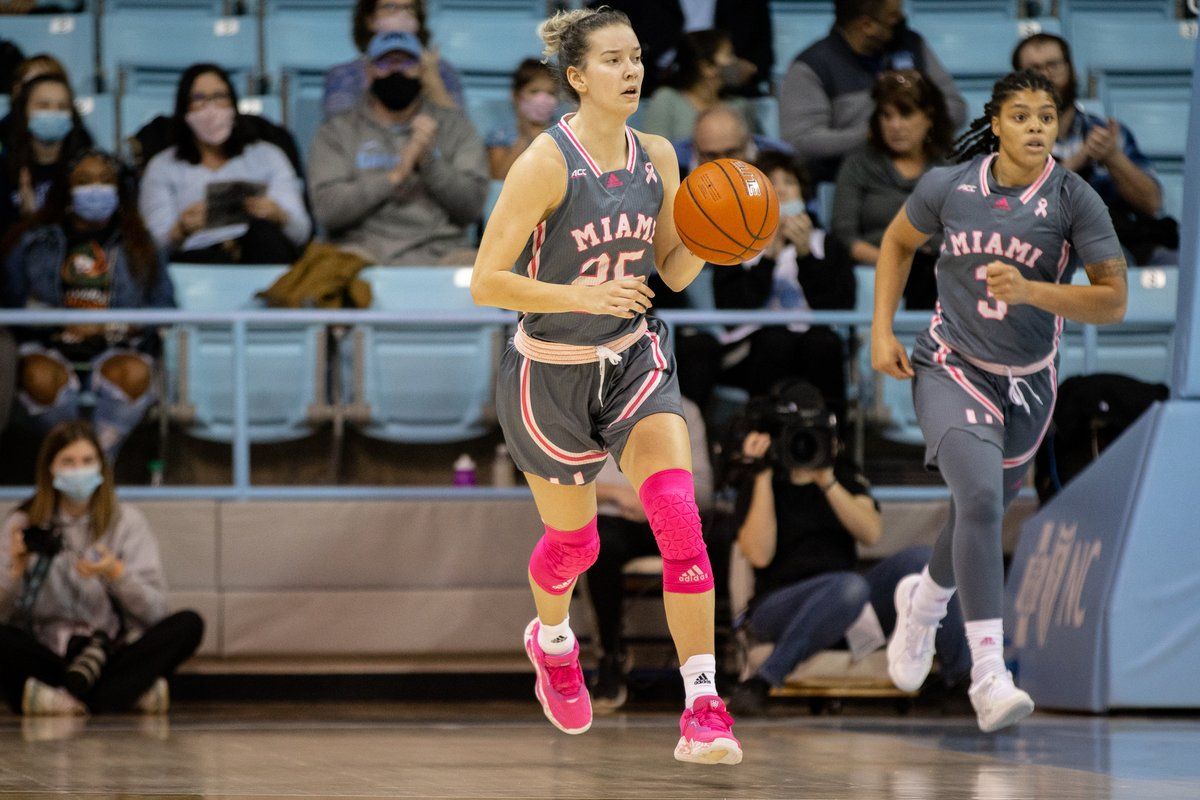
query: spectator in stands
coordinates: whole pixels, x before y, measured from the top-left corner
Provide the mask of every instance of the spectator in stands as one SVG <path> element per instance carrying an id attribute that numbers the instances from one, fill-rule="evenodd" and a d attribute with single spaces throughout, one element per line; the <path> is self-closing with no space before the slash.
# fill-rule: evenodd
<path id="1" fill-rule="evenodd" d="M 701 164 L 721 158 L 736 158 L 747 161 L 754 161 L 760 153 L 771 151 L 793 153 L 791 146 L 784 142 L 759 134 L 752 134 L 745 116 L 727 104 L 719 104 L 697 115 L 692 133 L 688 138 L 676 141 L 676 151 L 682 174 L 686 174 Z"/>
<path id="2" fill-rule="evenodd" d="M 734 688 L 730 702 L 732 712 L 749 717 L 764 712 L 770 688 L 780 686 L 797 665 L 848 637 L 864 643 L 867 652 L 881 645 L 896 623 L 893 596 L 900 578 L 921 570 L 932 548 L 922 545 L 905 548 L 864 573 L 859 572 L 858 548 L 878 545 L 883 533 L 882 517 L 860 468 L 843 455 L 835 433 L 830 457 L 806 467 L 795 467 L 772 449 L 772 436 L 756 427 L 774 428 L 783 417 L 778 408 L 794 409 L 789 416 L 825 421 L 831 431 L 836 429 L 815 387 L 795 382 L 771 397 L 763 421 L 749 420 L 741 447 L 741 463 L 731 477 L 738 489 L 739 527 L 736 546 L 755 569 L 754 590 L 745 625 L 753 640 L 774 643 L 774 651 L 752 676 Z M 936 651 L 941 660 L 943 682 L 952 687 L 970 672 L 970 655 L 961 626 L 946 621 L 936 635 Z M 949 614 L 961 621 L 957 600 L 952 600 Z"/>
<path id="3" fill-rule="evenodd" d="M 60 184 L 38 216 L 29 223 L 4 264 L 3 305 L 12 308 L 36 307 L 90 309 L 168 307 L 174 306 L 172 285 L 152 239 L 119 175 L 118 163 L 111 156 L 97 151 L 84 151 L 69 168 L 66 185 Z M 75 365 L 85 363 L 95 397 L 94 419 L 107 458 L 113 462 L 121 444 L 146 412 L 155 395 L 152 380 L 154 341 L 151 332 L 124 325 L 79 325 L 62 328 L 30 328 L 17 331 L 24 340 L 20 348 L 19 398 L 36 426 L 44 430 L 79 416 L 81 384 Z"/>
<path id="4" fill-rule="evenodd" d="M 870 121 L 867 144 L 847 155 L 839 169 L 832 218 L 832 231 L 857 264 L 875 265 L 883 233 L 902 206 L 922 175 L 934 167 L 944 164 L 953 144 L 954 134 L 940 90 L 914 69 L 882 73 L 872 92 L 875 108 Z M 907 307 L 911 309 L 932 308 L 936 297 L 934 266 L 937 256 L 937 242 L 930 242 L 916 256 L 905 292 Z"/>
<path id="5" fill-rule="evenodd" d="M 600 551 L 597 562 L 587 571 L 587 588 L 596 616 L 599 644 L 599 667 L 592 689 L 592 707 L 606 711 L 618 709 L 627 700 L 627 679 L 628 661 L 623 640 L 624 581 L 623 569 L 633 559 L 660 555 L 654 536 L 638 495 L 610 455 L 596 481 Z M 710 512 L 713 499 L 713 476 L 703 415 L 695 403 L 685 398 L 682 405 L 691 441 L 692 464 L 697 505 L 702 515 L 706 544 L 712 557 L 717 585 L 722 585 L 731 541 L 716 542 Z"/>
<path id="6" fill-rule="evenodd" d="M 762 154 L 756 164 L 775 185 L 780 201 L 780 223 L 775 239 L 759 257 L 741 265 L 714 269 L 713 284 L 716 306 L 720 309 L 848 309 L 854 307 L 856 288 L 852 265 L 846 250 L 807 213 L 804 198 L 809 188 L 807 177 L 794 158 L 772 152 Z M 737 326 L 720 336 L 723 349 L 720 383 L 743 387 L 753 395 L 765 395 L 772 387 L 787 379 L 803 378 L 818 386 L 827 404 L 843 417 L 846 400 L 844 343 L 839 335 L 828 327 L 797 324 L 790 326 Z"/>
<path id="7" fill-rule="evenodd" d="M 43 74 L 26 82 L 14 101 L 9 129 L 0 154 L 0 237 L 18 221 L 32 217 L 43 205 L 54 181 L 62 177 L 63 166 L 75 153 L 89 145 L 91 139 L 75 108 L 73 92 L 64 76 Z"/>
<path id="8" fill-rule="evenodd" d="M 236 92 L 226 71 L 213 64 L 196 64 L 185 70 L 178 85 L 174 108 L 173 145 L 149 160 L 141 184 L 140 209 L 155 242 L 173 261 L 199 263 L 290 263 L 297 259 L 311 232 L 311 221 L 305 207 L 301 182 L 283 150 L 265 141 L 252 141 L 238 113 Z"/>
<path id="9" fill-rule="evenodd" d="M 1059 134 L 1052 153 L 1064 166 L 1080 174 L 1096 191 L 1107 206 L 1122 245 L 1130 251 L 1137 263 L 1145 263 L 1156 246 L 1178 247 L 1176 232 L 1171 240 L 1162 240 L 1162 230 L 1155 222 L 1162 209 L 1162 191 L 1150 161 L 1140 150 L 1132 132 L 1118 120 L 1087 113 L 1078 102 L 1078 83 L 1068 42 L 1059 36 L 1042 33 L 1025 38 L 1015 49 L 1012 58 L 1013 69 L 1030 69 L 1047 77 L 1059 92 L 1063 105 L 1059 113 Z"/>
<path id="10" fill-rule="evenodd" d="M 13 41 L 0 37 L 0 94 L 9 94 L 8 87 L 14 83 L 16 69 L 25 58 L 24 54 L 19 46 Z"/>
<path id="11" fill-rule="evenodd" d="M 629 18 L 642 47 L 643 62 L 646 66 L 642 89 L 644 98 L 653 94 L 677 57 L 682 38 L 688 33 L 704 30 L 719 30 L 729 35 L 738 63 L 737 71 L 731 70 L 729 90 L 748 97 L 761 96 L 769 91 L 775 62 L 770 8 L 767 0 L 591 0 L 585 4 L 589 7 L 608 6 L 625 13 Z"/>
<path id="12" fill-rule="evenodd" d="M 660 135 L 675 143 L 692 136 L 698 115 L 722 103 L 722 91 L 736 84 L 740 66 L 727 33 L 717 30 L 698 30 L 686 34 L 680 39 L 676 57 L 663 85 L 653 93 L 641 114 L 639 127 L 647 132 Z M 731 97 L 723 104 L 739 112 L 752 129 L 758 127 L 752 106 L 745 98 Z"/>
<path id="13" fill-rule="evenodd" d="M 866 142 L 873 105 L 869 94 L 879 73 L 888 70 L 915 69 L 924 73 L 942 92 L 951 121 L 956 128 L 966 122 L 966 105 L 951 77 L 920 35 L 906 27 L 901 0 L 835 0 L 835 24 L 829 35 L 803 50 L 787 71 L 779 91 L 781 134 L 807 162 L 816 181 L 833 180 L 841 157 Z"/>
<path id="14" fill-rule="evenodd" d="M 460 252 L 466 226 L 480 217 L 489 176 L 483 144 L 463 112 L 427 102 L 423 95 L 420 41 L 412 33 L 378 33 L 368 48 L 371 91 L 353 112 L 330 119 L 319 129 L 310 152 L 309 169 L 314 212 L 334 245 L 353 250 L 377 264 L 434 264 L 458 257 L 459 263 L 470 263 Z"/>
<path id="15" fill-rule="evenodd" d="M 5 85 L 11 85 L 10 94 L 12 101 L 10 108 L 20 96 L 24 85 L 36 78 L 45 75 L 53 75 L 61 78 L 65 81 L 70 80 L 64 66 L 53 55 L 41 53 L 22 60 L 16 65 L 12 73 L 11 78 Z M 12 118 L 11 110 L 0 121 L 0 142 L 7 142 Z M 83 146 L 91 146 L 90 134 Z"/>
<path id="16" fill-rule="evenodd" d="M 489 133 L 486 144 L 492 179 L 503 180 L 513 163 L 535 138 L 554 122 L 553 116 L 559 104 L 556 78 L 551 68 L 537 59 L 529 58 L 521 62 L 512 77 L 512 103 L 514 115 L 513 125 L 497 128 Z"/>
<path id="17" fill-rule="evenodd" d="M 141 511 L 117 501 L 111 468 L 90 425 L 76 420 L 56 426 L 43 442 L 37 461 L 35 494 L 5 521 L 0 561 L 0 617 L 8 623 L 0 626 L 0 687 L 10 708 L 19 715 L 73 715 L 137 710 L 147 713 L 166 713 L 169 703 L 167 678 L 197 650 L 203 636 L 203 621 L 193 610 L 168 614 L 167 587 L 155 537 Z M 97 678 L 82 680 L 73 665 L 92 641 L 103 647 L 107 655 Z"/>
<path id="18" fill-rule="evenodd" d="M 349 62 L 333 67 L 326 76 L 322 111 L 325 119 L 354 109 L 370 87 L 368 46 L 375 34 L 387 32 L 414 34 L 423 46 L 419 74 L 424 96 L 431 104 L 447 108 L 463 108 L 463 93 L 461 77 L 454 67 L 441 59 L 437 46 L 429 46 L 431 34 L 426 25 L 426 0 L 356 0 L 353 15 L 352 35 L 357 48 L 363 55 Z"/>

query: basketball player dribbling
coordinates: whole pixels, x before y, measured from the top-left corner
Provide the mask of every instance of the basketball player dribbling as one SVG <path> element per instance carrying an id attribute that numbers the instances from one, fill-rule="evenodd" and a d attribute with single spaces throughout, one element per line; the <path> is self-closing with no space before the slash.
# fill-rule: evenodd
<path id="1" fill-rule="evenodd" d="M 666 327 L 645 315 L 654 297 L 645 280 L 655 268 L 669 287 L 680 291 L 696 277 L 705 263 L 682 246 L 670 212 L 680 180 L 675 152 L 667 139 L 633 132 L 625 123 L 638 107 L 643 71 L 638 41 L 625 14 L 605 8 L 558 13 L 539 30 L 566 91 L 579 101 L 580 109 L 537 137 L 511 168 L 482 240 L 470 287 L 476 303 L 521 311 L 521 322 L 501 361 L 496 406 L 510 454 L 527 479 L 546 530 L 529 561 L 529 578 L 538 614 L 525 630 L 525 647 L 536 673 L 535 692 L 549 721 L 568 734 L 585 733 L 592 721 L 591 703 L 579 663 L 579 646 L 569 624 L 569 601 L 578 577 L 595 561 L 599 549 L 595 479 L 609 451 L 638 492 L 663 557 L 664 606 L 680 662 L 687 698 L 674 758 L 685 762 L 738 764 L 743 752 L 716 689 L 713 579 L 694 496 L 688 433 L 683 418 L 675 364 Z"/>
<path id="2" fill-rule="evenodd" d="M 1058 164 L 1050 154 L 1058 129 L 1058 97 L 1051 82 L 1029 71 L 1010 74 L 996 84 L 990 102 L 959 143 L 956 166 L 934 169 L 924 176 L 885 234 L 877 267 L 872 349 L 872 366 L 898 379 L 914 378 L 914 405 L 926 442 L 926 465 L 938 467 L 952 494 L 950 518 L 938 539 L 926 570 L 902 580 L 896 590 L 897 624 L 888 648 L 889 673 L 899 689 L 919 689 L 931 668 L 936 630 L 957 585 L 973 664 L 969 694 L 981 731 L 990 732 L 1013 724 L 1033 712 L 1032 698 L 1017 687 L 1003 660 L 1003 575 L 1001 521 L 1051 420 L 1057 389 L 1057 348 L 1064 318 L 1095 324 L 1120 322 L 1126 309 L 1126 264 L 1105 204 L 1082 178 Z M 936 268 L 939 299 L 929 329 L 918 336 L 911 361 L 891 328 L 914 252 L 934 234 L 944 241 Z M 1073 252 L 1085 266 L 1091 286 L 1072 286 Z"/>

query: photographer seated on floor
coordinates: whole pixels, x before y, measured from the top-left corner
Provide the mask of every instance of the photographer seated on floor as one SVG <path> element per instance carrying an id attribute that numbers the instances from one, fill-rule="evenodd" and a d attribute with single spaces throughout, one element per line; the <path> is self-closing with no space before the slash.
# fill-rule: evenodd
<path id="1" fill-rule="evenodd" d="M 148 713 L 165 713 L 168 705 L 167 677 L 198 649 L 204 624 L 194 611 L 182 611 L 168 616 L 165 579 L 155 538 L 140 510 L 116 501 L 111 470 L 90 424 L 74 420 L 54 427 L 43 442 L 36 465 L 36 493 L 8 518 L 3 528 L 7 548 L 0 548 L 0 618 L 9 622 L 0 626 L 0 689 L 13 712 L 31 716 L 118 712 L 135 709 Z"/>
<path id="2" fill-rule="evenodd" d="M 729 701 L 730 712 L 743 717 L 763 714 L 771 688 L 780 686 L 797 665 L 848 637 L 857 639 L 863 655 L 882 645 L 895 625 L 894 595 L 902 579 L 920 571 L 928 559 L 930 547 L 917 546 L 901 551 L 860 575 L 857 548 L 877 544 L 883 533 L 882 517 L 859 468 L 841 455 L 835 416 L 825 407 L 820 392 L 809 383 L 795 382 L 783 385 L 768 397 L 751 400 L 744 417 L 732 429 L 739 458 L 729 477 L 738 487 L 738 548 L 755 569 L 755 589 L 744 624 L 755 641 L 775 643 L 773 652 L 751 677 L 735 686 Z M 936 651 L 942 662 L 942 679 L 952 687 L 970 671 L 970 659 L 956 598 L 936 636 Z M 934 642 L 911 642 L 905 646 L 928 649 Z"/>

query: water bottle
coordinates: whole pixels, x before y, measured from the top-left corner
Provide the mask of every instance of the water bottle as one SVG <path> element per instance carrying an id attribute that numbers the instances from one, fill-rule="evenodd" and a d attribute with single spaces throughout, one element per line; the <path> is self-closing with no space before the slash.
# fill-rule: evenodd
<path id="1" fill-rule="evenodd" d="M 469 455 L 464 453 L 453 464 L 454 478 L 453 482 L 455 486 L 475 486 L 477 482 L 476 465 Z"/>
<path id="2" fill-rule="evenodd" d="M 148 468 L 150 479 L 150 487 L 160 487 L 164 485 L 164 464 L 162 460 L 155 459 L 148 462 Z"/>
<path id="3" fill-rule="evenodd" d="M 492 482 L 494 487 L 511 487 L 515 485 L 514 467 L 505 444 L 500 442 L 495 449 L 492 467 Z"/>

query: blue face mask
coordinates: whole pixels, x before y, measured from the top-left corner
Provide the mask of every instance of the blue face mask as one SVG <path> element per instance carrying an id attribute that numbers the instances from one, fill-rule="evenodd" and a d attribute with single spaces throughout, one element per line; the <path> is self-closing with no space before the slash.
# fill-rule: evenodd
<path id="1" fill-rule="evenodd" d="M 72 187 L 72 206 L 75 214 L 80 218 L 88 222 L 99 223 L 105 222 L 110 219 L 117 209 L 119 200 L 116 186 L 109 184 L 91 184 Z"/>
<path id="2" fill-rule="evenodd" d="M 58 111 L 38 110 L 31 112 L 28 123 L 28 128 L 31 135 L 40 141 L 47 144 L 54 144 L 62 141 L 70 132 L 73 126 L 72 114 L 68 111 Z"/>
<path id="3" fill-rule="evenodd" d="M 803 200 L 797 199 L 781 203 L 780 208 L 780 215 L 786 217 L 798 216 L 806 212 L 806 208 Z"/>
<path id="4" fill-rule="evenodd" d="M 90 500 L 95 491 L 103 482 L 99 466 L 91 466 L 74 469 L 62 470 L 54 474 L 53 487 L 77 503 L 84 503 Z"/>

